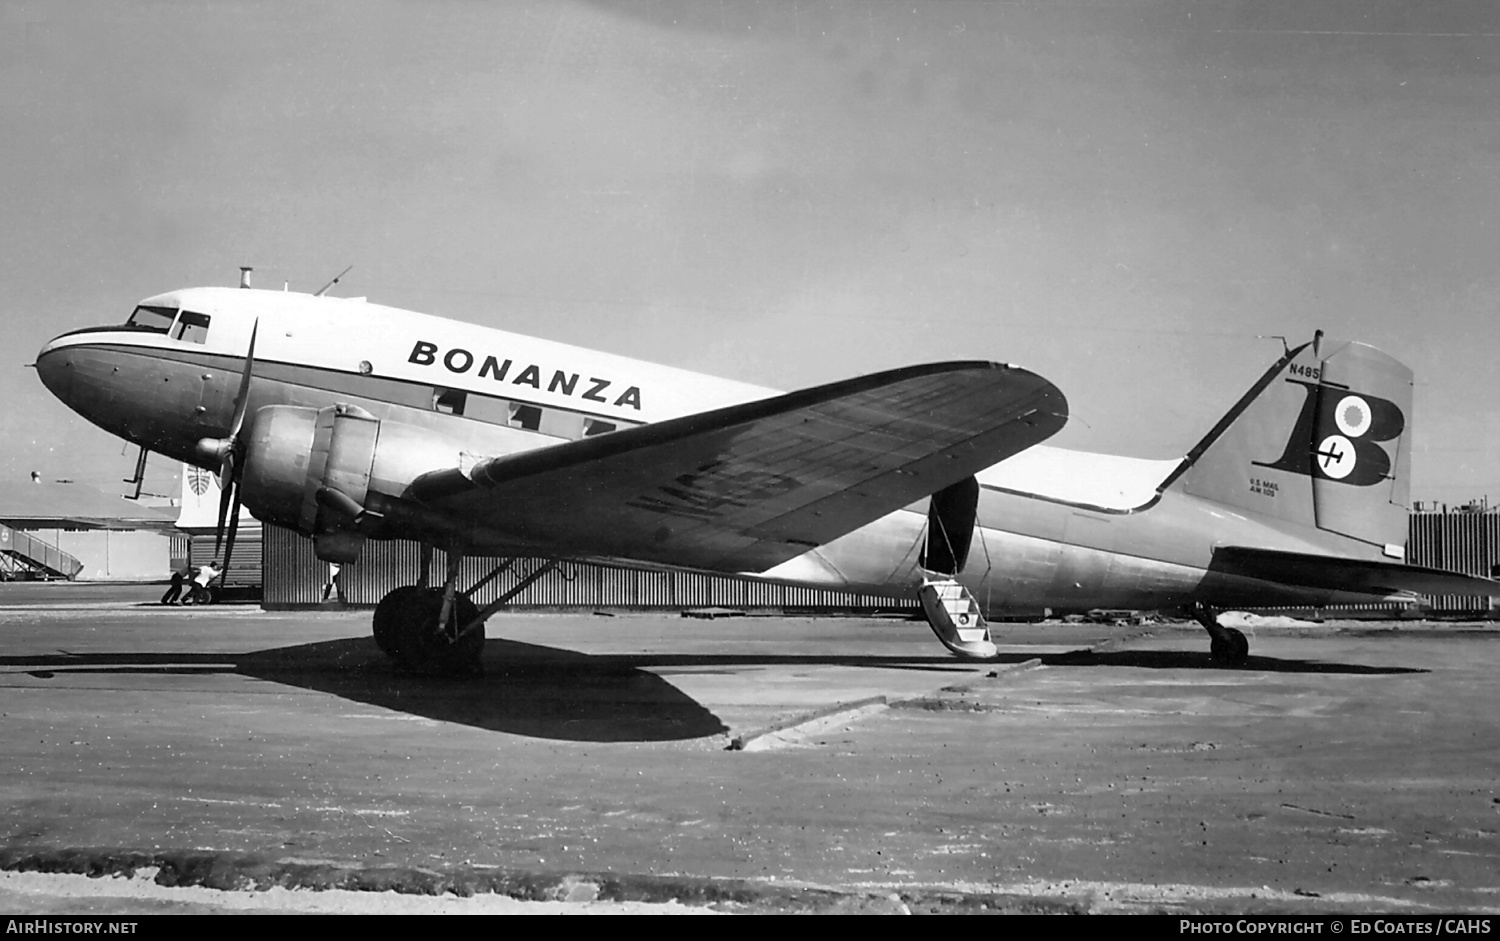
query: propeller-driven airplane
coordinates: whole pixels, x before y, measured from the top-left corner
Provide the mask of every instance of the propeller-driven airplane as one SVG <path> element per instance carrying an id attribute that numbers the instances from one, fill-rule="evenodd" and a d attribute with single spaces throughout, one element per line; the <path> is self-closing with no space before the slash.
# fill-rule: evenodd
<path id="1" fill-rule="evenodd" d="M 786 393 L 352 299 L 251 289 L 192 288 L 144 299 L 123 324 L 68 332 L 43 347 L 35 367 L 52 394 L 101 428 L 159 454 L 218 471 L 224 489 L 218 522 L 227 567 L 242 502 L 255 517 L 308 535 L 323 560 L 353 563 L 367 539 L 408 538 L 445 549 L 449 566 L 441 588 L 430 586 L 430 550 L 418 584 L 391 590 L 373 613 L 374 638 L 386 653 L 406 665 L 472 669 L 483 646 L 483 622 L 505 599 L 480 611 L 458 581 L 463 556 L 610 559 L 761 577 L 794 584 L 917 595 L 939 640 L 962 657 L 994 656 L 985 617 L 1095 609 L 1190 609 L 1207 630 L 1216 659 L 1243 662 L 1249 643 L 1216 618 L 1227 607 L 1350 603 L 1433 594 L 1500 595 L 1495 582 L 1405 564 L 1412 373 L 1390 356 L 1361 344 L 1322 338 L 1289 350 L 1184 459 L 1153 461 L 1069 451 L 1039 444 L 1067 422 L 1067 401 L 1055 386 L 1028 370 L 993 362 L 949 362 L 908 367 Z"/>

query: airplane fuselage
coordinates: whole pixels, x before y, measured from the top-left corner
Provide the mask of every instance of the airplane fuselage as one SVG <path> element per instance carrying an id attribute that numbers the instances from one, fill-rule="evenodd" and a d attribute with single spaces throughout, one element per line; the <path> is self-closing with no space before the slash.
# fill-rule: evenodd
<path id="1" fill-rule="evenodd" d="M 207 466 L 201 443 L 228 433 L 253 328 L 257 339 L 247 414 L 272 405 L 321 409 L 344 404 L 424 433 L 425 447 L 379 469 L 384 484 L 397 490 L 428 469 L 468 463 L 776 395 L 774 390 L 502 331 L 353 300 L 265 291 L 200 287 L 144 300 L 130 326 L 81 330 L 57 338 L 38 355 L 37 370 L 54 394 L 104 430 L 176 460 Z M 959 579 L 991 614 L 1026 616 L 1099 608 L 1157 609 L 1183 605 L 1211 593 L 1218 604 L 1327 604 L 1370 597 L 1286 586 L 1209 570 L 1216 545 L 1252 545 L 1294 552 L 1378 556 L 1380 551 L 1310 526 L 1301 526 L 1161 486 L 1180 463 L 1082 453 L 1038 445 L 977 475 L 980 491 L 972 549 Z M 925 502 L 894 513 L 757 576 L 793 583 L 908 595 L 922 583 L 919 559 L 928 522 Z M 511 540 L 498 532 L 484 549 L 546 552 L 548 546 Z"/>

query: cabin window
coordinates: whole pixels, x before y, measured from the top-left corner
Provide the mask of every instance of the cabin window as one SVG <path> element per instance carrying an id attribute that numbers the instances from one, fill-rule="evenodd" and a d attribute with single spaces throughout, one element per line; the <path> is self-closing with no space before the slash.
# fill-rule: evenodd
<path id="1" fill-rule="evenodd" d="M 511 403 L 509 425 L 515 427 L 536 431 L 540 429 L 542 410 L 539 406 L 517 403 Z"/>
<path id="2" fill-rule="evenodd" d="M 584 415 L 564 410 L 545 409 L 538 429 L 543 433 L 551 436 L 573 440 L 582 437 L 586 420 Z"/>
<path id="3" fill-rule="evenodd" d="M 177 339 L 200 344 L 205 342 L 210 322 L 209 315 L 183 310 L 180 315 L 173 335 Z"/>
<path id="4" fill-rule="evenodd" d="M 463 415 L 467 397 L 467 393 L 461 390 L 438 388 L 434 388 L 433 407 L 435 411 L 457 415 Z"/>
<path id="5" fill-rule="evenodd" d="M 474 420 L 537 432 L 553 437 L 571 440 L 608 433 L 633 423 L 604 420 L 565 409 L 556 409 L 479 394 L 434 387 L 434 410 L 459 414 Z"/>
<path id="6" fill-rule="evenodd" d="M 127 327 L 166 334 L 171 328 L 178 311 L 172 308 L 140 305 L 136 308 L 126 322 Z"/>
<path id="7" fill-rule="evenodd" d="M 466 417 L 491 424 L 506 425 L 510 424 L 510 405 L 508 401 L 479 394 L 475 394 L 471 397 L 466 398 L 464 414 Z"/>

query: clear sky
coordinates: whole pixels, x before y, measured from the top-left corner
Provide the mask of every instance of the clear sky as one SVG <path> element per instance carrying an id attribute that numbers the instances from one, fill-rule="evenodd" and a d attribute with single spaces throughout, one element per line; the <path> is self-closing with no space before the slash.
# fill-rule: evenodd
<path id="1" fill-rule="evenodd" d="M 67 477 L 120 493 L 134 455 L 52 399 L 25 365 L 55 333 L 124 319 L 137 299 L 177 287 L 235 283 L 238 264 L 256 265 L 258 285 L 313 291 L 350 263 L 341 293 L 787 389 L 919 361 L 987 357 L 1035 368 L 1067 393 L 1073 418 L 1053 444 L 1147 457 L 1183 454 L 1282 350 L 1263 333 L 1306 341 L 1317 328 L 1384 347 L 1417 370 L 1413 497 L 1451 502 L 1500 497 L 1500 2 L 1361 0 L 906 2 L 771 2 L 71 3 L 0 1 L 0 318 L 9 364 L 0 366 L 1 477 Z M 175 492 L 176 468 L 158 457 L 147 490 Z"/>

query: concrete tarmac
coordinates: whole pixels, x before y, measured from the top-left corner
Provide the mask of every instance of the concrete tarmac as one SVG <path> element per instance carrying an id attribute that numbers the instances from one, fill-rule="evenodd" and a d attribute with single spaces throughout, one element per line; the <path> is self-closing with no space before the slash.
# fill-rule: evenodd
<path id="1" fill-rule="evenodd" d="M 295 904 L 269 888 L 361 889 L 347 910 L 387 911 L 393 893 L 598 902 L 678 903 L 730 911 L 1500 912 L 1500 637 L 1495 624 L 1338 624 L 1253 630 L 1251 662 L 1236 670 L 1214 665 L 1196 625 L 1002 627 L 1000 661 L 973 665 L 947 656 L 922 623 L 905 620 L 508 614 L 490 620 L 484 677 L 451 679 L 398 673 L 369 639 L 369 612 L 266 613 L 253 608 L 163 608 L 141 602 L 160 587 L 116 592 L 39 591 L 0 605 L 0 734 L 7 768 L 0 780 L 0 909 L 35 912 L 278 910 Z M 19 882 L 21 871 L 121 876 L 116 892 Z M 256 889 L 208 899 L 169 892 Z"/>

